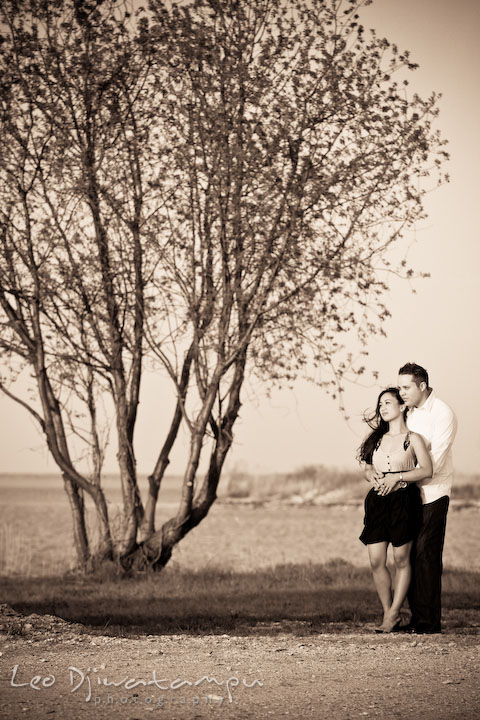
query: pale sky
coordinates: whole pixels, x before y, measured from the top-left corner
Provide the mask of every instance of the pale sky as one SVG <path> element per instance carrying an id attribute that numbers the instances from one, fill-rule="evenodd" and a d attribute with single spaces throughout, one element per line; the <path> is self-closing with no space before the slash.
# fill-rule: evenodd
<path id="1" fill-rule="evenodd" d="M 377 0 L 362 12 L 362 22 L 412 54 L 410 58 L 421 66 L 410 76 L 411 89 L 426 97 L 433 90 L 443 93 L 437 125 L 449 142 L 451 183 L 429 194 L 426 205 L 429 215 L 403 242 L 410 247 L 408 259 L 414 268 L 431 273 L 431 278 L 415 282 L 416 295 L 406 281 L 392 281 L 387 304 L 393 316 L 386 325 L 387 338 L 374 338 L 368 347 L 367 369 L 380 371 L 379 383 L 346 387 L 345 402 L 350 419 L 347 424 L 337 409 L 337 403 L 316 386 L 299 381 L 293 390 L 274 391 L 271 399 L 265 398 L 261 385 L 246 383 L 242 398 L 243 406 L 235 428 L 235 444 L 227 468 L 252 471 L 289 471 L 311 463 L 348 468 L 355 467 L 355 452 L 366 430 L 360 419 L 364 410 L 375 405 L 379 389 L 396 382 L 398 367 L 413 360 L 427 368 L 434 391 L 456 411 L 459 427 L 454 447 L 455 466 L 459 472 L 480 472 L 480 422 L 475 413 L 480 404 L 479 376 L 480 328 L 480 225 L 478 209 L 480 154 L 479 140 L 480 4 L 477 0 Z M 57 472 L 28 413 L 4 397 L 0 397 L 0 472 Z M 138 471 L 150 473 L 165 432 L 169 411 L 163 422 L 157 418 L 163 400 L 157 395 L 156 378 L 146 378 L 136 433 Z M 171 472 L 182 473 L 188 440 L 185 433 L 172 456 Z M 115 472 L 114 447 L 105 470 Z"/>

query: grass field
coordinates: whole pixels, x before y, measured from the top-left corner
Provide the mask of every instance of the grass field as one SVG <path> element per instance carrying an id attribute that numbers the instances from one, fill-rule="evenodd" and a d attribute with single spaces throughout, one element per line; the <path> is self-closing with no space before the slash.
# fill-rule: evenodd
<path id="1" fill-rule="evenodd" d="M 368 565 L 366 549 L 358 540 L 363 521 L 362 501 L 368 485 L 358 477 L 343 478 L 335 485 L 336 473 L 326 473 L 323 494 L 312 495 L 312 489 L 319 486 L 319 478 L 297 474 L 296 484 L 291 476 L 251 477 L 249 497 L 240 499 L 229 491 L 237 483 L 227 483 L 206 519 L 176 547 L 170 564 L 172 568 L 188 570 L 212 569 L 246 571 L 273 567 L 284 564 L 323 564 L 340 558 L 358 567 Z M 0 476 L 0 575 L 38 576 L 60 574 L 71 569 L 75 563 L 69 505 L 60 478 L 53 476 L 6 476 Z M 444 557 L 446 568 L 462 568 L 480 571 L 480 535 L 478 531 L 479 507 L 470 499 L 460 500 L 465 494 L 463 487 L 475 499 L 479 486 L 468 477 L 454 488 L 452 507 L 449 513 Z M 157 527 L 175 513 L 179 492 L 179 479 L 167 478 L 160 494 L 156 519 Z M 110 515 L 119 522 L 120 496 L 117 479 L 107 476 L 105 485 Z M 90 526 L 94 523 L 90 507 Z"/>
<path id="2" fill-rule="evenodd" d="M 32 578 L 2 578 L 2 600 L 22 612 L 54 615 L 98 629 L 102 634 L 173 633 L 272 633 L 290 623 L 294 631 L 304 632 L 351 630 L 379 620 L 379 605 L 368 568 L 356 568 L 347 562 L 339 560 L 324 564 L 293 564 L 248 572 L 212 570 L 191 571 L 168 568 L 160 574 L 120 580 L 79 576 Z M 480 630 L 480 573 L 452 569 L 444 574 L 444 617 L 449 630 Z"/>
<path id="3" fill-rule="evenodd" d="M 31 478 L 0 478 L 3 502 L 0 511 L 0 573 L 3 577 L 0 599 L 21 611 L 48 613 L 103 629 L 122 627 L 123 631 L 203 632 L 216 631 L 248 633 L 268 629 L 273 631 L 277 622 L 303 623 L 313 630 L 321 626 L 355 626 L 379 619 L 379 606 L 368 566 L 367 551 L 358 539 L 362 527 L 363 511 L 361 501 L 344 504 L 314 504 L 274 500 L 266 504 L 258 499 L 249 504 L 223 494 L 206 519 L 179 544 L 168 567 L 162 573 L 121 580 L 112 569 L 95 578 L 69 573 L 74 564 L 69 508 L 58 478 Z M 449 625 L 456 628 L 478 628 L 480 624 L 480 558 L 479 507 L 456 501 L 449 512 L 444 558 L 444 610 Z M 157 511 L 157 526 L 175 512 L 179 481 L 169 479 Z M 309 498 L 310 487 L 290 484 L 286 497 Z M 119 512 L 114 479 L 107 483 L 111 512 Z M 367 486 L 359 483 L 363 494 Z"/>

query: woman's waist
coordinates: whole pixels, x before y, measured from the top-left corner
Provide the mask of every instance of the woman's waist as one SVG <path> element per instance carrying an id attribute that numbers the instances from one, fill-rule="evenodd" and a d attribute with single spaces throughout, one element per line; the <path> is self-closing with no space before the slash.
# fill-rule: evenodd
<path id="1" fill-rule="evenodd" d="M 417 499 L 420 495 L 420 490 L 416 483 L 405 483 L 405 486 L 396 485 L 388 494 L 384 495 L 379 494 L 377 488 L 373 487 L 369 490 L 367 496 L 373 496 L 377 497 L 379 501 L 386 502 L 394 502 L 394 498 L 400 496 Z"/>
<path id="2" fill-rule="evenodd" d="M 374 469 L 385 474 L 397 474 L 415 469 L 415 464 L 411 463 L 396 464 L 392 463 L 386 463 L 378 462 L 374 464 Z"/>

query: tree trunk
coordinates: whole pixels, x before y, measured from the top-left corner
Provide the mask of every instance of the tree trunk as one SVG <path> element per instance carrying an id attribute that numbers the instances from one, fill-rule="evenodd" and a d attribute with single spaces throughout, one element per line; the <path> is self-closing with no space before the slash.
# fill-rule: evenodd
<path id="1" fill-rule="evenodd" d="M 176 439 L 183 415 L 183 407 L 185 400 L 193 357 L 193 343 L 189 349 L 185 357 L 178 392 L 178 398 L 174 414 L 170 428 L 157 460 L 153 473 L 148 477 L 149 485 L 149 493 L 146 502 L 144 515 L 140 530 L 140 534 L 139 539 L 142 541 L 151 536 L 155 531 L 155 515 L 156 507 L 160 485 L 169 462 L 169 455 L 172 447 Z"/>
<path id="2" fill-rule="evenodd" d="M 136 474 L 133 460 L 130 456 L 130 449 L 120 437 L 119 442 L 122 443 L 117 456 L 120 472 L 123 500 L 123 522 L 122 535 L 118 547 L 118 554 L 122 556 L 129 553 L 136 543 L 137 530 L 140 522 L 143 516 L 143 508 L 137 485 Z"/>
<path id="3" fill-rule="evenodd" d="M 77 556 L 78 564 L 82 569 L 86 568 L 90 555 L 88 539 L 85 522 L 85 519 L 83 491 L 79 489 L 75 482 L 70 479 L 66 473 L 63 473 L 64 486 L 69 500 L 72 513 L 73 529 L 74 544 Z"/>
<path id="4" fill-rule="evenodd" d="M 211 454 L 209 467 L 198 497 L 194 502 L 190 514 L 184 519 L 179 521 L 179 516 L 168 520 L 159 531 L 146 540 L 143 544 L 133 564 L 138 569 L 143 563 L 155 570 L 160 570 L 169 562 L 174 547 L 187 533 L 198 525 L 206 516 L 217 497 L 216 492 L 224 463 L 232 444 L 232 439 L 225 441 L 225 435 L 217 441 Z"/>
<path id="5" fill-rule="evenodd" d="M 95 486 L 91 494 L 93 500 L 94 500 L 99 533 L 99 541 L 94 554 L 91 559 L 91 564 L 94 566 L 101 564 L 106 560 L 113 560 L 113 543 L 109 523 L 108 510 L 103 490 L 102 488 Z"/>
<path id="6" fill-rule="evenodd" d="M 121 482 L 123 503 L 123 523 L 122 536 L 119 543 L 118 550 L 120 556 L 127 554 L 136 546 L 137 531 L 144 514 L 143 507 L 137 484 L 136 465 L 133 444 L 133 437 L 128 426 L 128 412 L 126 400 L 126 387 L 122 370 L 115 373 L 115 404 L 118 445 L 118 451 L 117 456 Z"/>
<path id="7" fill-rule="evenodd" d="M 245 365 L 245 353 L 236 362 L 234 375 L 229 391 L 229 405 L 217 429 L 215 442 L 210 457 L 209 467 L 199 492 L 190 507 L 190 511 L 185 515 L 187 497 L 185 493 L 194 489 L 186 484 L 191 480 L 196 458 L 198 466 L 199 454 L 194 437 L 192 441 L 192 450 L 184 481 L 184 491 L 179 511 L 176 517 L 167 521 L 160 530 L 149 537 L 127 559 L 126 567 L 139 570 L 151 569 L 160 570 L 167 564 L 171 557 L 174 546 L 192 529 L 204 519 L 217 497 L 216 493 L 224 463 L 233 442 L 232 430 L 241 406 L 240 393 L 243 382 Z"/>

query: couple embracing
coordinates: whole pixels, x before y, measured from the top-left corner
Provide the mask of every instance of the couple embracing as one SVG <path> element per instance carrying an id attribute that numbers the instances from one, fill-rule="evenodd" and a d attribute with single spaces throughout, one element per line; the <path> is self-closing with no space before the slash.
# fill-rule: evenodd
<path id="1" fill-rule="evenodd" d="M 398 386 L 385 389 L 379 394 L 375 415 L 367 420 L 372 430 L 360 447 L 359 458 L 365 465 L 365 477 L 372 486 L 365 500 L 364 529 L 359 539 L 367 546 L 375 585 L 383 608 L 383 620 L 377 632 L 441 633 L 441 591 L 442 557 L 448 507 L 453 478 L 452 445 L 456 433 L 457 421 L 451 409 L 438 398 L 430 386 L 427 370 L 414 363 L 408 363 L 399 369 Z M 387 547 L 392 543 L 395 567 L 395 586 L 392 591 L 392 580 L 387 564 Z M 410 623 L 400 626 L 400 610 L 407 595 L 411 613 Z"/>

